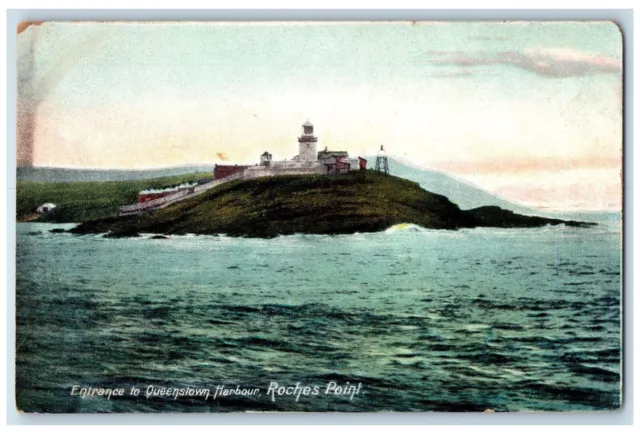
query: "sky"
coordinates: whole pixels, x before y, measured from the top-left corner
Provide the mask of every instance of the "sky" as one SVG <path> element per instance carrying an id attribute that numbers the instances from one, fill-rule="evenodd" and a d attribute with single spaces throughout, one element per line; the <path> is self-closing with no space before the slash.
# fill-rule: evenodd
<path id="1" fill-rule="evenodd" d="M 610 22 L 389 22 L 367 23 L 45 23 L 18 29 L 18 166 L 137 169 L 196 164 L 257 164 L 260 154 L 268 150 L 278 161 L 297 155 L 297 137 L 305 120 L 314 123 L 319 149 L 346 150 L 352 155 L 373 156 L 382 144 L 390 156 L 420 167 L 442 171 L 517 203 L 546 210 L 621 210 L 622 189 L 622 39 L 618 28 Z"/>

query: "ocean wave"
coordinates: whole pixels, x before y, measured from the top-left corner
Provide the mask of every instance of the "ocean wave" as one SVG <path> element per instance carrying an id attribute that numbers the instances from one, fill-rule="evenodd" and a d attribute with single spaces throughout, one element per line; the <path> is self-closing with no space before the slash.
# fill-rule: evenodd
<path id="1" fill-rule="evenodd" d="M 387 230 L 383 231 L 388 234 L 400 232 L 427 232 L 427 229 L 418 225 L 410 223 L 401 223 L 391 226 Z"/>

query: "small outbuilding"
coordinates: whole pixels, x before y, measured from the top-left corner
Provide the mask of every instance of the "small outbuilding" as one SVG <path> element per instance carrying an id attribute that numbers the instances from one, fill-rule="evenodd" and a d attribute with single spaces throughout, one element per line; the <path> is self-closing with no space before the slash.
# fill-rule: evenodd
<path id="1" fill-rule="evenodd" d="M 327 173 L 334 174 L 338 174 L 345 173 L 349 172 L 350 168 L 350 163 L 345 158 L 341 157 L 331 157 L 323 159 L 326 168 Z"/>
<path id="2" fill-rule="evenodd" d="M 317 157 L 317 159 L 321 161 L 326 160 L 332 158 L 339 158 L 348 159 L 349 155 L 347 151 L 330 151 L 327 147 L 322 151 L 318 152 Z"/>
<path id="3" fill-rule="evenodd" d="M 57 207 L 55 204 L 51 203 L 45 203 L 36 208 L 36 212 L 40 214 L 44 214 L 48 213 L 52 211 Z"/>
<path id="4" fill-rule="evenodd" d="M 361 157 L 358 157 L 358 160 L 359 170 L 363 171 L 366 170 L 367 166 L 367 160 Z"/>
<path id="5" fill-rule="evenodd" d="M 268 153 L 269 152 L 264 152 L 260 157 L 260 164 L 267 167 L 271 165 L 270 164 L 272 159 L 272 154 Z"/>

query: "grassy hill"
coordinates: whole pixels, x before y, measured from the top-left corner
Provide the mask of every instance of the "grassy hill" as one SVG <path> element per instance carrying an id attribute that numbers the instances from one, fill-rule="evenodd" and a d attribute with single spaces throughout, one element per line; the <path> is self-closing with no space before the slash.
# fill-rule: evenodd
<path id="1" fill-rule="evenodd" d="M 46 221 L 62 223 L 67 222 L 79 222 L 106 217 L 116 214 L 119 206 L 130 204 L 136 201 L 138 192 L 147 188 L 157 188 L 168 185 L 179 184 L 183 182 L 204 179 L 211 179 L 211 172 L 201 172 L 168 177 L 140 180 L 115 181 L 103 182 L 43 182 L 17 181 L 16 204 L 17 220 L 23 220 L 35 212 L 36 208 L 44 203 L 50 202 L 59 206 L 54 212 L 47 216 Z"/>
<path id="2" fill-rule="evenodd" d="M 79 234 L 111 232 L 110 236 L 134 236 L 140 232 L 171 234 L 225 234 L 233 236 L 264 237 L 297 233 L 338 234 L 379 231 L 400 223 L 413 223 L 427 228 L 452 229 L 481 226 L 526 227 L 565 223 L 579 226 L 583 223 L 524 216 L 494 207 L 483 209 L 463 211 L 444 196 L 425 191 L 416 183 L 397 177 L 366 171 L 331 177 L 323 175 L 285 176 L 232 182 L 224 184 L 201 195 L 160 210 L 136 216 L 112 217 L 84 223 L 71 231 Z"/>

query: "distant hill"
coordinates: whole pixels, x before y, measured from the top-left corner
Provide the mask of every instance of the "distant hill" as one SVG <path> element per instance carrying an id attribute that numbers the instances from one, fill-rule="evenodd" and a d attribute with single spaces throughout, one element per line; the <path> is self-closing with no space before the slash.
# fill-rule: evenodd
<path id="1" fill-rule="evenodd" d="M 506 200 L 490 193 L 470 183 L 455 178 L 442 172 L 410 166 L 395 159 L 388 158 L 390 174 L 416 182 L 423 188 L 428 191 L 446 196 L 454 203 L 464 210 L 485 206 L 497 206 L 501 208 L 524 214 L 540 214 L 540 211 L 525 207 Z M 374 169 L 376 156 L 367 157 L 369 167 Z"/>
<path id="2" fill-rule="evenodd" d="M 156 178 L 170 177 L 187 174 L 207 172 L 212 173 L 213 169 L 213 165 L 201 165 L 197 166 L 182 166 L 167 168 L 140 170 L 104 170 L 82 169 L 39 167 L 21 167 L 17 168 L 17 181 L 45 182 L 95 182 L 118 181 L 145 180 Z"/>
<path id="3" fill-rule="evenodd" d="M 464 210 L 481 207 L 492 206 L 497 206 L 503 209 L 527 215 L 540 215 L 551 218 L 599 222 L 619 222 L 621 218 L 621 211 L 568 211 L 562 212 L 537 210 L 514 203 L 486 191 L 479 187 L 442 172 L 411 166 L 395 159 L 389 158 L 390 174 L 416 182 L 424 189 L 447 197 L 454 203 Z M 375 168 L 375 156 L 367 158 L 369 167 Z"/>

